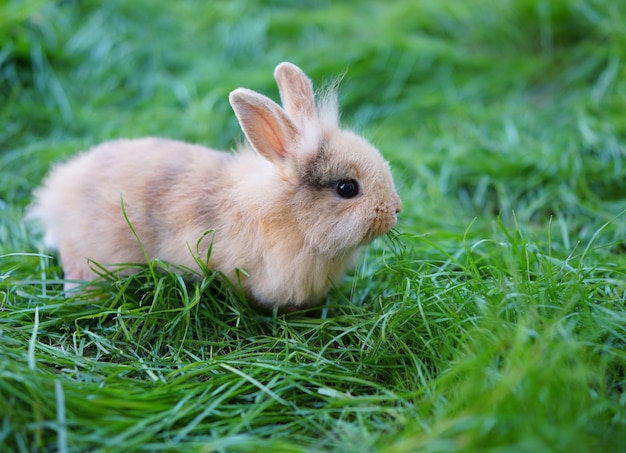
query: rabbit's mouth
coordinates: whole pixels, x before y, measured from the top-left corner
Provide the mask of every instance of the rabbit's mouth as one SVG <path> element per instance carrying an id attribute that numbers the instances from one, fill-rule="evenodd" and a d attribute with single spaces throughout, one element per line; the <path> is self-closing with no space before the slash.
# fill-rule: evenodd
<path id="1" fill-rule="evenodd" d="M 393 215 L 376 216 L 371 223 L 369 228 L 364 237 L 360 245 L 366 245 L 372 242 L 374 239 L 387 233 L 396 225 L 397 217 L 395 214 Z"/>

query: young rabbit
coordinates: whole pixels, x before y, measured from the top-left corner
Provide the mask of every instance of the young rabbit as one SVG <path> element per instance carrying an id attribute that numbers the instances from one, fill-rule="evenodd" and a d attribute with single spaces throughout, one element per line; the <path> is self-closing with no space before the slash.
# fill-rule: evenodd
<path id="1" fill-rule="evenodd" d="M 339 280 L 354 261 L 358 248 L 394 227 L 401 206 L 388 165 L 372 145 L 352 132 L 339 129 L 336 95 L 329 93 L 316 103 L 311 82 L 299 68 L 289 63 L 280 63 L 274 72 L 283 106 L 256 92 L 241 87 L 230 94 L 230 103 L 250 144 L 233 155 L 187 143 L 157 138 L 125 139 L 103 143 L 53 169 L 40 189 L 36 190 L 28 215 L 44 224 L 46 245 L 59 251 L 66 280 L 91 280 L 97 275 L 90 267 L 90 260 L 104 265 L 145 262 L 146 257 L 198 269 L 197 258 L 205 260 L 211 247 L 208 268 L 221 272 L 233 282 L 239 281 L 249 301 L 262 308 L 296 309 L 320 303 L 334 281 Z"/>

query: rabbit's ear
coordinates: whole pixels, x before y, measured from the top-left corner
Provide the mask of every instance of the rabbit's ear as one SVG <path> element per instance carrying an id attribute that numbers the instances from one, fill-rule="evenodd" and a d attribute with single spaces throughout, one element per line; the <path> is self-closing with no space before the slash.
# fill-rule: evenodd
<path id="1" fill-rule="evenodd" d="M 230 93 L 229 100 L 241 127 L 250 143 L 259 154 L 271 162 L 277 164 L 284 164 L 296 148 L 300 132 L 298 128 L 280 106 L 268 98 L 251 90 L 239 88 Z"/>
<path id="2" fill-rule="evenodd" d="M 274 76 L 277 82 L 282 104 L 286 112 L 295 120 L 299 122 L 303 120 L 312 119 L 316 117 L 315 102 L 313 89 L 311 81 L 299 67 L 287 62 L 283 62 L 278 65 L 274 72 Z"/>

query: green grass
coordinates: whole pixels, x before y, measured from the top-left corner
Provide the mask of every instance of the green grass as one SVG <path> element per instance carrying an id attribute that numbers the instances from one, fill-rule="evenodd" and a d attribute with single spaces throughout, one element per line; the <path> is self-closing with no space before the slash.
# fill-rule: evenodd
<path id="1" fill-rule="evenodd" d="M 0 451 L 333 451 L 366 452 L 549 451 L 564 452 L 619 451 L 626 439 L 626 3 L 607 0 L 421 1 L 368 2 L 110 1 L 0 1 Z M 370 246 L 356 270 L 331 291 L 322 310 L 273 317 L 256 313 L 228 287 L 210 279 L 191 285 L 153 263 L 137 276 L 105 279 L 86 292 L 65 298 L 59 261 L 41 248 L 41 236 L 22 221 L 25 205 L 51 164 L 100 141 L 125 136 L 159 135 L 228 149 L 243 138 L 226 98 L 239 85 L 278 97 L 271 71 L 282 59 L 297 63 L 320 85 L 345 72 L 339 95 L 344 121 L 370 138 L 390 161 L 404 205 L 396 232 Z"/>

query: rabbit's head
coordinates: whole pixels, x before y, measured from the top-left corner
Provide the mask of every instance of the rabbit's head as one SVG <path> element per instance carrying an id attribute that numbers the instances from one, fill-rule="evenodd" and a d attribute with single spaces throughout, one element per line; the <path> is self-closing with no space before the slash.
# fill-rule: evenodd
<path id="1" fill-rule="evenodd" d="M 274 165 L 284 185 L 285 213 L 295 219 L 308 246 L 317 253 L 331 259 L 345 255 L 390 230 L 395 224 L 401 206 L 388 165 L 374 146 L 353 132 L 340 129 L 338 122 L 339 116 L 334 92 L 327 93 L 316 103 L 311 82 L 299 68 L 289 63 L 280 63 L 274 73 L 279 89 L 283 107 L 262 95 L 243 88 L 233 91 L 230 96 L 230 102 L 248 140 L 256 152 Z"/>

